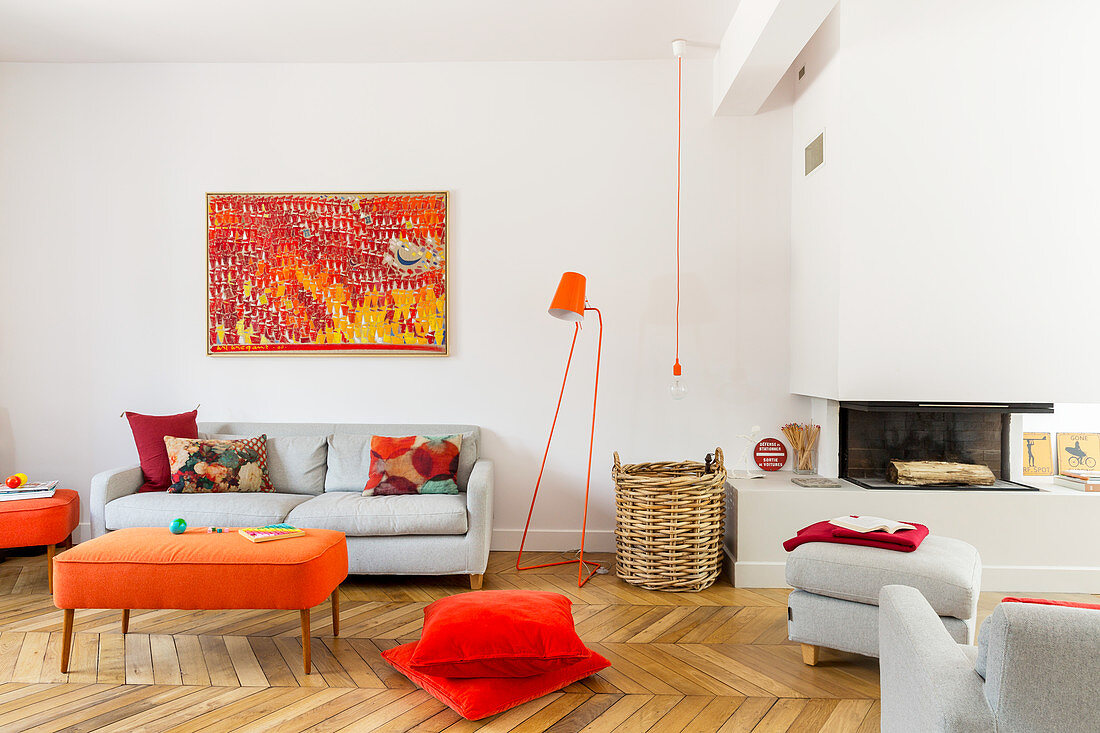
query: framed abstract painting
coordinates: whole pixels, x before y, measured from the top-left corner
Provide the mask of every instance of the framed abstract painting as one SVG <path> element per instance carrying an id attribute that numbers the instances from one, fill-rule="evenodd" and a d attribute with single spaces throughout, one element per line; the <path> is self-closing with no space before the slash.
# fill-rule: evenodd
<path id="1" fill-rule="evenodd" d="M 206 197 L 207 225 L 207 353 L 211 355 L 326 355 L 333 354 L 435 356 L 447 355 L 449 338 L 447 277 L 448 239 L 447 192 L 415 193 L 208 193 Z"/>

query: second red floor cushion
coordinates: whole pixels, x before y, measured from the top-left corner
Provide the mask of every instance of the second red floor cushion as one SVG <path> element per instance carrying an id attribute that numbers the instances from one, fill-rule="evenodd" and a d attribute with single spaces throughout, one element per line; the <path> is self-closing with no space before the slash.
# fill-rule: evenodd
<path id="1" fill-rule="evenodd" d="M 589 651 L 585 658 L 540 674 L 505 680 L 498 677 L 452 678 L 424 674 L 411 667 L 410 662 L 418 650 L 418 642 L 413 642 L 383 652 L 382 656 L 394 667 L 423 689 L 469 720 L 478 720 L 507 710 L 568 686 L 609 666 L 610 662 L 596 652 Z M 484 595 L 485 591 L 463 594 L 463 596 Z"/>

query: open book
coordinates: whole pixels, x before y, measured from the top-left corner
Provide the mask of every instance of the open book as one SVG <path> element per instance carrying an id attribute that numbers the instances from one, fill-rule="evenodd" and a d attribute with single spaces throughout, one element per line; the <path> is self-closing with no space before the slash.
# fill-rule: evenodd
<path id="1" fill-rule="evenodd" d="M 864 533 L 878 531 L 885 531 L 893 534 L 899 530 L 912 530 L 916 529 L 913 525 L 873 516 L 844 516 L 830 520 L 830 524 L 853 531 Z"/>

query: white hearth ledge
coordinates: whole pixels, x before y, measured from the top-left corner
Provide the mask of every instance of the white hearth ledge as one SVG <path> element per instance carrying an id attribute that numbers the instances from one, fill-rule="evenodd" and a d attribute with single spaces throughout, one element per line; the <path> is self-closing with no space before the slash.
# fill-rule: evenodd
<path id="1" fill-rule="evenodd" d="M 1048 478 L 1023 481 L 1042 488 L 1040 492 L 911 490 L 867 490 L 843 480 L 840 489 L 803 488 L 792 484 L 790 472 L 778 472 L 762 479 L 730 481 L 736 504 L 734 579 L 737 588 L 784 587 L 785 554 L 781 544 L 799 529 L 814 522 L 847 514 L 867 514 L 927 524 L 933 533 L 963 539 L 978 548 L 983 562 L 982 590 L 1017 593 L 1038 592 L 1100 593 L 1100 538 L 1094 529 L 1100 524 L 1100 493 L 1088 494 L 1052 485 Z"/>

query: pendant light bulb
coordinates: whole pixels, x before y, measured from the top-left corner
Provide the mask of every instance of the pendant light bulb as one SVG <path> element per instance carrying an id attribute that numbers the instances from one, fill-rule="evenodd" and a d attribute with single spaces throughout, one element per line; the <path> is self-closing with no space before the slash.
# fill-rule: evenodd
<path id="1" fill-rule="evenodd" d="M 677 360 L 673 368 L 673 378 L 670 384 L 669 389 L 670 396 L 675 400 L 681 400 L 685 398 L 687 393 L 687 387 L 682 377 L 682 372 L 680 364 Z"/>

